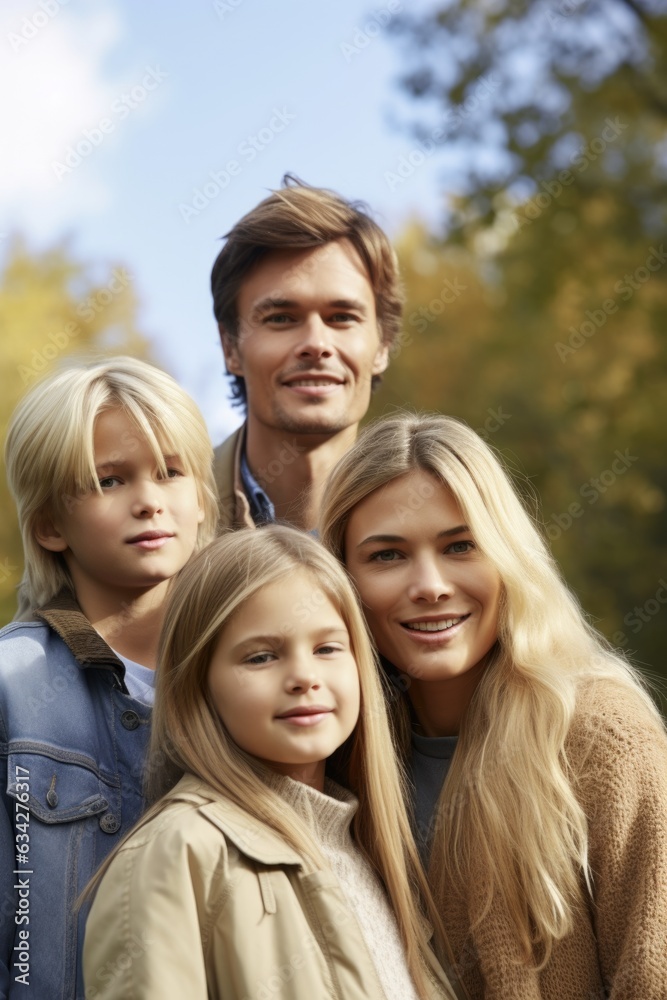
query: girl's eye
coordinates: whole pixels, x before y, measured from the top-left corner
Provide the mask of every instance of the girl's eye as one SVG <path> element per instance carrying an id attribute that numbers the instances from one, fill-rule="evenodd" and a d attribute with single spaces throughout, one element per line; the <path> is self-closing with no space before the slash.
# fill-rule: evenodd
<path id="1" fill-rule="evenodd" d="M 339 644 L 325 644 L 317 648 L 317 653 L 326 655 L 339 652 L 343 649 Z"/>
<path id="2" fill-rule="evenodd" d="M 275 659 L 275 654 L 268 651 L 255 653 L 246 658 L 244 662 L 253 665 L 263 665 L 269 662 L 273 659 Z"/>
<path id="3" fill-rule="evenodd" d="M 99 486 L 103 489 L 107 489 L 112 487 L 121 480 L 114 476 L 110 476 L 99 479 Z"/>
<path id="4" fill-rule="evenodd" d="M 447 552 L 453 554 L 462 554 L 471 551 L 475 548 L 474 542 L 470 540 L 462 540 L 453 543 L 447 547 Z"/>
<path id="5" fill-rule="evenodd" d="M 181 477 L 185 474 L 181 469 L 173 467 L 167 467 L 167 478 L 176 478 Z"/>

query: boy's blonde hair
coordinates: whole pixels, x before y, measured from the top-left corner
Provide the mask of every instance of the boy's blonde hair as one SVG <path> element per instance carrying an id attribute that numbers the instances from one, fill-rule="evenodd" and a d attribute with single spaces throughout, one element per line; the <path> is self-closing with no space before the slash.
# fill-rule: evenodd
<path id="1" fill-rule="evenodd" d="M 310 536 L 290 527 L 273 525 L 255 529 L 246 529 L 222 536 L 192 558 L 179 575 L 169 599 L 159 648 L 155 706 L 146 774 L 148 799 L 153 801 L 172 787 L 183 773 L 191 773 L 254 816 L 272 827 L 305 858 L 321 868 L 325 863 L 308 829 L 261 778 L 262 765 L 234 743 L 217 713 L 208 688 L 208 668 L 219 637 L 235 612 L 265 585 L 284 580 L 286 587 L 296 572 L 306 572 L 312 580 L 314 592 L 318 590 L 333 604 L 347 627 L 360 678 L 361 704 L 359 721 L 352 735 L 328 762 L 328 771 L 358 795 L 359 807 L 354 819 L 355 839 L 384 883 L 396 915 L 411 972 L 421 997 L 427 996 L 422 919 L 417 901 L 419 891 L 429 897 L 410 830 L 378 670 L 363 617 L 345 572 L 326 550 Z M 147 816 L 155 815 L 162 806 L 158 800 Z M 438 922 L 438 915 L 428 904 L 430 920 Z M 315 600 L 311 614 L 318 614 Z M 300 608 L 296 618 L 308 611 Z"/>
<path id="2" fill-rule="evenodd" d="M 131 420 L 152 451 L 161 472 L 166 475 L 163 454 L 179 454 L 187 472 L 196 479 L 204 518 L 198 530 L 197 547 L 204 545 L 215 535 L 218 507 L 212 469 L 212 447 L 202 415 L 193 400 L 169 375 L 148 363 L 128 357 L 116 357 L 101 361 L 75 364 L 59 370 L 34 386 L 18 405 L 10 421 L 5 450 L 8 483 L 17 507 L 26 565 L 19 595 L 20 618 L 30 617 L 31 611 L 49 601 L 61 588 L 73 585 L 62 554 L 46 550 L 36 539 L 41 523 L 72 509 L 82 495 L 101 488 L 95 471 L 94 440 L 95 421 L 102 412 L 118 408 Z"/>
<path id="3" fill-rule="evenodd" d="M 660 729 L 661 720 L 637 673 L 586 620 L 576 599 L 564 583 L 550 551 L 496 455 L 475 432 L 453 417 L 405 414 L 370 424 L 330 475 L 325 488 L 319 526 L 323 543 L 344 563 L 346 529 L 351 512 L 366 496 L 416 469 L 427 473 L 450 490 L 477 545 L 495 567 L 502 582 L 497 643 L 462 724 L 457 750 L 439 800 L 429 877 L 437 902 L 444 908 L 453 885 L 465 894 L 481 861 L 489 873 L 480 920 L 497 898 L 504 903 L 508 921 L 527 963 L 544 967 L 555 943 L 571 931 L 575 909 L 585 904 L 581 889 L 589 874 L 587 819 L 575 795 L 574 779 L 567 762 L 565 743 L 582 685 L 602 679 L 622 686 L 629 699 L 641 699 Z M 410 720 L 403 678 L 393 693 L 396 725 L 405 756 L 410 750 Z M 420 497 L 406 488 L 405 505 L 397 512 L 408 520 L 419 518 Z"/>

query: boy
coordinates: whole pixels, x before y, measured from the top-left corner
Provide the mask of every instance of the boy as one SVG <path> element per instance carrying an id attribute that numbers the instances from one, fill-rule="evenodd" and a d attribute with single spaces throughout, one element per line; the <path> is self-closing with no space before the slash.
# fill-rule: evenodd
<path id="1" fill-rule="evenodd" d="M 0 632 L 0 753 L 8 762 L 0 806 L 0 998 L 84 998 L 81 964 L 84 914 L 74 915 L 73 904 L 103 858 L 136 821 L 143 810 L 142 781 L 154 681 L 157 644 L 169 583 L 195 550 L 213 537 L 217 516 L 210 441 L 199 409 L 171 378 L 154 367 L 127 357 L 62 370 L 33 388 L 13 415 L 6 444 L 7 477 L 17 506 L 25 553 L 20 618 Z"/>

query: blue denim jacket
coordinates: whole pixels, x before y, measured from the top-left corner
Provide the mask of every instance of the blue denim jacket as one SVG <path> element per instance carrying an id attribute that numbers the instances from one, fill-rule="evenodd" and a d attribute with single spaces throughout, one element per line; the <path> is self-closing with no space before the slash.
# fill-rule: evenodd
<path id="1" fill-rule="evenodd" d="M 84 1000 L 81 958 L 86 908 L 75 918 L 72 904 L 107 854 L 138 819 L 144 807 L 141 790 L 151 710 L 130 696 L 124 681 L 125 667 L 89 623 L 70 594 L 61 593 L 30 622 L 14 622 L 0 631 L 0 750 L 6 770 L 0 812 L 0 999 Z"/>

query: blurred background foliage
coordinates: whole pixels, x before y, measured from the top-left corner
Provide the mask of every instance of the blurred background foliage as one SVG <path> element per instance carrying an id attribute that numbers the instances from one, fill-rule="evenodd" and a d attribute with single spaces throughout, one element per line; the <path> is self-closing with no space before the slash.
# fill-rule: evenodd
<path id="1" fill-rule="evenodd" d="M 455 414 L 477 428 L 541 498 L 541 519 L 565 575 L 599 628 L 666 688 L 667 564 L 665 429 L 667 425 L 667 233 L 667 5 L 647 0 L 485 0 L 459 1 L 432 7 L 427 15 L 405 14 L 393 29 L 407 67 L 401 88 L 414 99 L 407 127 L 416 142 L 403 165 L 406 175 L 427 157 L 440 157 L 448 177 L 439 232 L 417 222 L 407 227 L 398 243 L 407 296 L 405 332 L 373 408 L 375 416 L 403 404 Z"/>
<path id="2" fill-rule="evenodd" d="M 7 248 L 5 265 L 0 277 L 0 435 L 4 441 L 9 420 L 18 401 L 37 380 L 68 356 L 89 358 L 112 354 L 129 354 L 149 360 L 149 343 L 138 331 L 136 321 L 137 306 L 130 276 L 121 264 L 95 268 L 76 260 L 66 243 L 38 253 L 32 250 L 16 235 Z M 0 626 L 13 619 L 16 609 L 15 591 L 23 571 L 22 548 L 14 506 L 6 484 L 3 459 L 0 480 L 0 509 L 4 512 L 0 522 Z"/>

